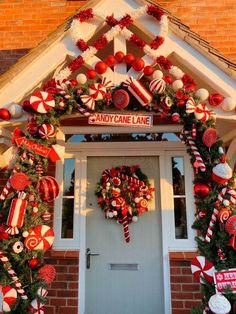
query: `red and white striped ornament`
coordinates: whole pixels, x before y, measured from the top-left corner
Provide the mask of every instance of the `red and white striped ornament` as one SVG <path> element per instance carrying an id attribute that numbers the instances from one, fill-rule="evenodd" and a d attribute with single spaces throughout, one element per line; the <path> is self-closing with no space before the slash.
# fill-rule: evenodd
<path id="1" fill-rule="evenodd" d="M 128 87 L 128 89 L 133 96 L 137 99 L 142 106 L 146 106 L 151 103 L 153 97 L 152 96 L 146 89 L 142 84 L 141 82 L 130 77 L 124 84 Z"/>
<path id="2" fill-rule="evenodd" d="M 197 281 L 203 284 L 205 284 L 204 279 L 208 282 L 212 282 L 213 280 L 213 275 L 215 271 L 215 269 L 214 265 L 203 256 L 197 256 L 192 260 L 191 265 L 191 270 L 193 274 L 193 275 Z"/>
<path id="3" fill-rule="evenodd" d="M 206 104 L 202 103 L 201 103 L 197 105 L 192 97 L 191 97 L 187 100 L 186 105 L 186 113 L 189 114 L 194 113 L 196 120 L 203 122 L 205 122 L 209 120 L 210 119 L 216 119 L 216 117 L 215 113 L 207 108 Z"/>
<path id="4" fill-rule="evenodd" d="M 3 264 L 4 269 L 6 270 L 12 279 L 13 282 L 15 287 L 16 287 L 17 292 L 23 300 L 27 300 L 28 298 L 26 294 L 18 277 L 14 270 L 12 269 L 12 265 L 11 265 L 9 260 L 4 252 L 0 251 L 0 259 Z"/>
<path id="5" fill-rule="evenodd" d="M 220 204 L 224 205 L 224 201 L 227 200 L 224 198 L 227 193 L 230 198 L 229 201 L 229 205 L 231 205 L 236 204 L 236 191 L 232 189 L 224 187 L 218 195 L 217 199 L 210 221 L 205 237 L 205 241 L 209 243 L 210 243 L 213 233 L 213 229 L 216 222 L 219 214 L 219 210 L 218 208 Z"/>
<path id="6" fill-rule="evenodd" d="M 97 101 L 100 100 L 104 99 L 104 98 L 106 95 L 106 89 L 104 85 L 100 83 L 94 83 L 89 86 L 89 94 L 93 99 Z"/>
<path id="7" fill-rule="evenodd" d="M 149 85 L 149 88 L 152 93 L 162 94 L 165 90 L 166 86 L 166 82 L 162 79 L 155 79 L 151 81 Z"/>
<path id="8" fill-rule="evenodd" d="M 24 199 L 26 195 L 23 191 L 18 194 L 18 198 L 12 200 L 11 205 L 8 216 L 7 222 L 7 226 L 9 226 L 6 230 L 6 232 L 12 235 L 15 235 L 19 233 L 18 227 L 19 228 L 21 228 L 23 224 L 24 220 L 25 213 L 28 201 Z"/>
<path id="9" fill-rule="evenodd" d="M 42 91 L 35 91 L 30 98 L 30 102 L 31 106 L 35 111 L 43 114 L 48 112 L 51 110 L 55 107 L 55 102 L 53 97 L 52 94 Z"/>
<path id="10" fill-rule="evenodd" d="M 47 140 L 55 137 L 56 136 L 56 132 L 55 127 L 51 124 L 42 124 L 40 127 L 38 132 L 41 138 L 43 139 L 47 139 Z"/>
<path id="11" fill-rule="evenodd" d="M 130 235 L 129 231 L 128 220 L 127 216 L 125 216 L 122 218 L 123 230 L 124 238 L 126 243 L 129 243 L 130 241 Z"/>
<path id="12" fill-rule="evenodd" d="M 30 312 L 36 314 L 44 314 L 45 306 L 39 299 L 34 299 L 31 303 L 29 309 Z"/>
<path id="13" fill-rule="evenodd" d="M 25 247 L 30 250 L 46 250 L 50 249 L 53 243 L 54 239 L 54 233 L 53 229 L 46 225 L 39 225 L 30 231 L 24 242 Z"/>
<path id="14" fill-rule="evenodd" d="M 130 183 L 137 184 L 139 186 L 143 186 L 146 184 L 143 181 L 131 176 L 126 175 L 122 173 L 120 173 L 119 172 L 118 177 L 123 180 L 127 180 Z"/>
<path id="15" fill-rule="evenodd" d="M 0 310 L 3 310 L 4 313 L 11 312 L 11 307 L 13 306 L 17 299 L 17 292 L 14 288 L 9 285 L 2 287 L 2 294 L 3 298 L 2 309 L 1 308 Z"/>
<path id="16" fill-rule="evenodd" d="M 79 107 L 77 107 L 79 112 L 83 115 L 87 117 L 91 115 L 90 112 L 89 113 L 86 109 L 82 108 L 82 106 L 78 104 L 77 106 Z M 82 95 L 85 96 L 87 95 Z M 94 104 L 95 106 L 95 103 Z"/>
<path id="17" fill-rule="evenodd" d="M 42 200 L 45 201 L 50 202 L 52 201 L 58 196 L 59 192 L 59 186 L 55 178 L 51 176 L 45 176 L 41 177 L 37 185 L 37 189 L 39 193 Z"/>

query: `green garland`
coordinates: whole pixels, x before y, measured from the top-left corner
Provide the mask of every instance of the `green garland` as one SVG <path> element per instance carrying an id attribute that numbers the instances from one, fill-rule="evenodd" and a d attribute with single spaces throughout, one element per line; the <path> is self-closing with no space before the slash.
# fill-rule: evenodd
<path id="1" fill-rule="evenodd" d="M 174 114 L 179 114 L 179 123 L 184 126 L 184 130 L 188 132 L 192 132 L 192 125 L 196 126 L 197 135 L 195 143 L 206 167 L 206 172 L 198 171 L 195 175 L 194 184 L 201 182 L 206 182 L 211 186 L 211 190 L 208 196 L 203 198 L 196 196 L 195 200 L 198 212 L 202 210 L 206 213 L 205 217 L 200 218 L 196 212 L 196 220 L 193 226 L 198 232 L 199 236 L 196 239 L 198 245 L 199 253 L 214 263 L 216 269 L 234 268 L 236 264 L 236 253 L 234 249 L 228 245 L 229 235 L 216 223 L 211 241 L 210 243 L 203 242 L 201 237 L 205 237 L 216 199 L 221 190 L 224 185 L 218 184 L 212 181 L 211 177 L 213 167 L 219 163 L 222 156 L 219 150 L 222 144 L 219 138 L 216 142 L 210 149 L 204 145 L 202 138 L 204 131 L 209 128 L 215 128 L 215 122 L 212 118 L 205 122 L 198 121 L 193 113 L 186 113 L 186 102 L 191 96 L 197 106 L 200 102 L 200 99 L 196 97 L 192 91 L 182 89 L 176 92 L 169 84 L 162 94 L 153 93 L 153 102 L 144 109 L 122 84 L 114 89 L 109 89 L 105 98 L 95 103 L 95 111 L 109 110 L 114 109 L 112 98 L 114 91 L 121 88 L 126 90 L 129 94 L 130 98 L 130 103 L 127 109 L 135 112 L 139 110 L 153 111 L 164 116 L 170 117 Z M 24 222 L 19 234 L 5 239 L 1 236 L 0 250 L 5 253 L 17 274 L 28 296 L 28 300 L 17 298 L 16 302 L 12 307 L 11 313 L 18 314 L 25 314 L 30 313 L 29 306 L 32 301 L 36 298 L 40 299 L 36 292 L 38 288 L 46 286 L 46 281 L 39 278 L 39 271 L 43 264 L 42 256 L 45 252 L 28 250 L 24 247 L 23 251 L 16 255 L 12 250 L 12 245 L 17 241 L 24 242 L 23 232 L 45 223 L 42 215 L 49 210 L 49 204 L 43 202 L 39 196 L 36 188 L 40 175 L 37 171 L 36 165 L 41 164 L 45 174 L 48 168 L 48 159 L 38 155 L 33 151 L 28 150 L 23 147 L 18 147 L 18 155 L 15 162 L 15 168 L 20 172 L 26 173 L 29 177 L 31 181 L 31 185 L 25 189 L 26 196 L 33 195 L 35 201 L 38 205 L 38 215 L 32 216 L 33 206 L 29 201 L 26 211 Z M 38 129 L 44 124 L 51 124 L 57 132 L 60 120 L 66 116 L 75 113 L 79 113 L 79 107 L 88 110 L 81 100 L 81 95 L 88 94 L 88 85 L 82 87 L 77 85 L 75 80 L 69 81 L 64 95 L 57 88 L 57 83 L 52 80 L 46 84 L 42 89 L 46 90 L 50 87 L 55 100 L 55 107 L 46 114 L 37 113 L 31 110 L 33 119 L 28 124 L 26 129 L 22 130 L 26 138 L 44 146 L 49 147 L 55 142 L 55 138 L 48 140 L 43 139 L 39 136 Z M 1 220 L 2 228 L 6 222 L 11 201 L 16 195 L 16 191 L 9 194 L 5 200 L 0 202 Z M 214 292 L 214 288 L 213 284 L 207 284 L 202 286 L 204 295 L 203 302 L 203 306 L 198 309 L 194 309 L 192 313 L 202 313 L 202 309 L 207 305 L 209 299 Z M 0 262 L 0 269 L 1 275 L 0 282 L 1 286 L 12 285 L 12 279 Z M 34 158 L 33 166 L 26 157 L 26 159 L 21 159 L 22 153 L 30 153 Z M 236 301 L 236 296 L 230 292 L 226 292 L 226 296 L 233 306 Z M 28 261 L 33 258 L 37 258 L 41 262 L 35 267 L 30 267 Z M 218 252 L 219 247 L 224 252 L 225 260 L 223 261 L 219 258 Z M 191 161 L 194 166 L 195 156 L 188 146 L 188 151 L 191 157 Z M 167 96 L 172 104 L 168 109 L 164 103 Z M 232 187 L 233 183 L 233 177 L 225 186 Z M 235 208 L 231 207 L 232 215 L 236 214 Z M 143 84 L 148 88 L 148 81 L 143 80 Z M 8 179 L 12 171 L 5 172 Z M 32 122 L 37 131 L 33 132 Z M 0 236 L 4 234 L 4 229 L 1 229 Z M 96 191 L 100 195 L 100 189 Z"/>

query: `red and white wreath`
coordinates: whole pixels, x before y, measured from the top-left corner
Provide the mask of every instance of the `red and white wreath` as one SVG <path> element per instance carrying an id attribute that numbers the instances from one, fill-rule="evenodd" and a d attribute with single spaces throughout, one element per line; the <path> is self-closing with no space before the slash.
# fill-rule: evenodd
<path id="1" fill-rule="evenodd" d="M 142 173 L 141 169 L 138 165 L 130 166 L 126 166 L 122 166 L 104 170 L 101 179 L 97 185 L 95 193 L 98 197 L 98 204 L 104 212 L 107 219 L 115 219 L 118 223 L 123 224 L 124 238 L 127 243 L 130 242 L 130 236 L 128 224 L 132 222 L 137 222 L 139 216 L 148 211 L 148 204 L 151 199 L 154 188 L 152 188 L 146 175 Z"/>

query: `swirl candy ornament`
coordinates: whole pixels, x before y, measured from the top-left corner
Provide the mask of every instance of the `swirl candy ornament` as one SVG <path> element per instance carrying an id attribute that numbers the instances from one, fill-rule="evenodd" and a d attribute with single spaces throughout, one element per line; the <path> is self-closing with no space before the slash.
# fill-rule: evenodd
<path id="1" fill-rule="evenodd" d="M 228 219 L 230 215 L 230 210 L 227 208 L 222 208 L 218 213 L 217 217 L 218 219 L 221 223 L 225 223 Z"/>
<path id="2" fill-rule="evenodd" d="M 27 249 L 32 250 L 46 250 L 50 249 L 53 243 L 54 239 L 54 233 L 53 229 L 46 225 L 39 225 L 29 232 L 29 234 L 25 239 L 24 244 Z"/>

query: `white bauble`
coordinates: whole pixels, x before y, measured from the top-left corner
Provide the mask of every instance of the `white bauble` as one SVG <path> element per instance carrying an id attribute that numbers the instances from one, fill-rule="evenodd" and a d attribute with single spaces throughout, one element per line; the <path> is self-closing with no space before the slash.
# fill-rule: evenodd
<path id="1" fill-rule="evenodd" d="M 235 109 L 236 105 L 236 100 L 235 100 L 231 97 L 226 97 L 223 101 L 221 105 L 221 108 L 225 111 L 231 111 Z"/>
<path id="2" fill-rule="evenodd" d="M 182 88 L 183 88 L 183 84 L 182 80 L 175 80 L 172 84 L 172 89 L 173 87 L 174 91 L 176 91 Z"/>
<path id="3" fill-rule="evenodd" d="M 231 204 L 230 203 L 229 200 L 225 199 L 223 202 L 224 206 L 227 207 Z"/>
<path id="4" fill-rule="evenodd" d="M 108 215 L 109 218 L 113 218 L 113 213 L 111 212 L 109 212 Z"/>
<path id="5" fill-rule="evenodd" d="M 81 73 L 77 75 L 76 79 L 78 83 L 78 84 L 83 85 L 87 82 L 87 78 L 85 74 Z"/>
<path id="6" fill-rule="evenodd" d="M 13 103 L 13 105 L 12 103 L 8 109 L 10 113 L 12 118 L 16 119 L 21 117 L 23 113 L 23 111 L 22 106 L 21 106 L 17 104 Z"/>
<path id="7" fill-rule="evenodd" d="M 22 234 L 22 235 L 24 238 L 28 237 L 29 233 L 28 231 L 24 231 Z"/>
<path id="8" fill-rule="evenodd" d="M 137 216 L 133 216 L 132 219 L 133 222 L 137 222 L 138 221 L 138 217 Z"/>
<path id="9" fill-rule="evenodd" d="M 153 79 L 162 79 L 163 77 L 163 72 L 159 70 L 157 70 L 153 72 Z"/>
<path id="10" fill-rule="evenodd" d="M 113 211 L 113 217 L 116 217 L 118 213 L 116 212 L 118 211 Z"/>
<path id="11" fill-rule="evenodd" d="M 201 88 L 197 90 L 195 94 L 195 96 L 199 97 L 201 101 L 203 101 L 207 100 L 209 96 L 209 92 L 205 89 L 203 88 Z"/>

